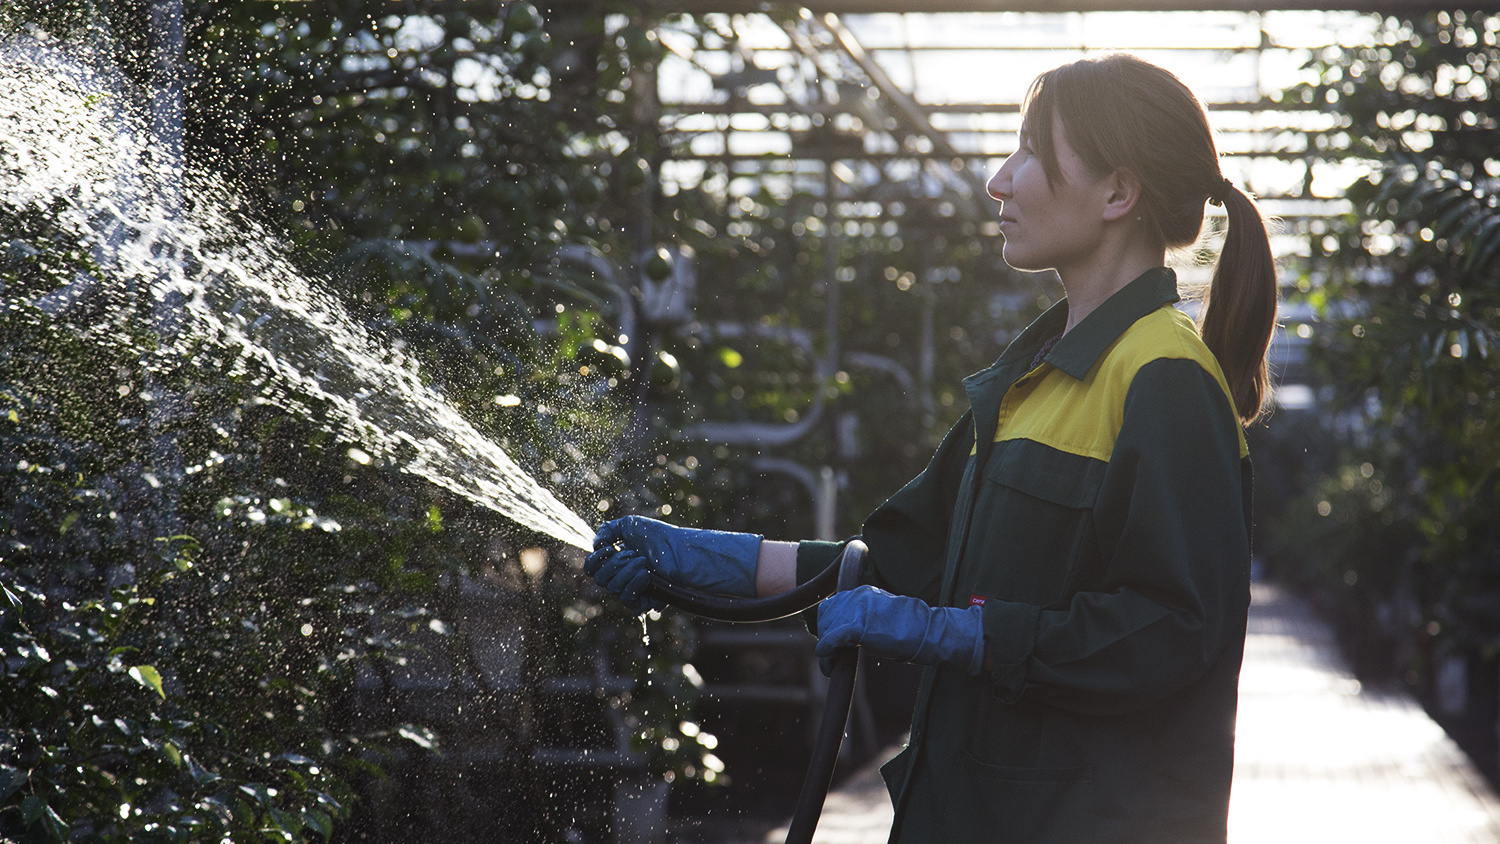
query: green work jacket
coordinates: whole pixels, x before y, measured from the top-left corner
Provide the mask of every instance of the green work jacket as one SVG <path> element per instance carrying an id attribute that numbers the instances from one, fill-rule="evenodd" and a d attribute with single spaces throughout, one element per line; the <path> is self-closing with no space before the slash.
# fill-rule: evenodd
<path id="1" fill-rule="evenodd" d="M 921 678 L 908 746 L 882 768 L 895 808 L 891 842 L 1012 842 L 1028 844 L 1178 844 L 1225 841 L 1239 673 L 1249 599 L 1250 468 L 1245 440 L 1219 366 L 1186 316 L 1172 306 L 1178 300 L 1175 274 L 1164 268 L 1147 272 L 1097 308 L 1032 366 L 1046 339 L 1062 332 L 1068 303 L 1057 303 L 1021 334 L 991 367 L 964 380 L 971 409 L 948 433 L 927 468 L 869 516 L 861 536 L 869 546 L 865 582 L 941 606 L 982 604 L 988 665 L 978 677 L 954 666 L 928 667 Z M 821 570 L 837 554 L 839 543 L 805 542 L 798 549 L 799 581 Z"/>

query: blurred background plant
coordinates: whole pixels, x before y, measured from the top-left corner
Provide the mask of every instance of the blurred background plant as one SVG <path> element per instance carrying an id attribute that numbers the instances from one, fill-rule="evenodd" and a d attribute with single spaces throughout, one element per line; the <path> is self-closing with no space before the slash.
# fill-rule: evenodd
<path id="1" fill-rule="evenodd" d="M 1500 701 L 1500 524 L 1500 439 L 1496 435 L 1500 372 L 1496 330 L 1500 315 L 1500 116 L 1500 16 L 1453 11 L 1412 18 L 1386 18 L 1370 45 L 1325 49 L 1313 62 L 1318 81 L 1287 91 L 1290 101 L 1327 104 L 1337 126 L 1319 139 L 1318 155 L 1363 166 L 1366 172 L 1348 191 L 1354 211 L 1314 241 L 1314 275 L 1303 294 L 1321 322 L 1313 327 L 1321 425 L 1303 431 L 1312 459 L 1307 489 L 1271 529 L 1269 549 L 1281 575 L 1314 589 L 1342 622 L 1345 643 L 1364 679 L 1404 683 L 1450 724 L 1492 777 L 1497 775 L 1494 726 Z"/>

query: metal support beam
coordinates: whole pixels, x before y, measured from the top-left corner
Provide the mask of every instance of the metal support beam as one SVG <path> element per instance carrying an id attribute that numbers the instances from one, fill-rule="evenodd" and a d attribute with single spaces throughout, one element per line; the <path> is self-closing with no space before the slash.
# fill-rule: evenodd
<path id="1" fill-rule="evenodd" d="M 834 13 L 814 18 L 833 36 L 834 41 L 871 81 L 880 93 L 894 107 L 895 117 L 911 131 L 929 139 L 934 146 L 932 158 L 944 159 L 980 213 L 984 211 L 985 186 L 968 167 L 953 167 L 954 163 L 964 160 L 945 134 L 933 127 L 922 107 L 908 94 L 893 82 L 883 69 L 868 53 L 855 36 Z"/>

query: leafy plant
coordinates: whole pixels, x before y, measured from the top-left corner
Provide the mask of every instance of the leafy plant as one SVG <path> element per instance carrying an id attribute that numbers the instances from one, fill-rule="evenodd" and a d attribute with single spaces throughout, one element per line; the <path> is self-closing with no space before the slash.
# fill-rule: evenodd
<path id="1" fill-rule="evenodd" d="M 1387 644 L 1369 652 L 1365 667 L 1426 689 L 1435 655 L 1480 652 L 1495 634 L 1493 602 L 1500 589 L 1500 537 L 1491 518 L 1500 504 L 1500 464 L 1494 408 L 1500 396 L 1500 358 L 1494 353 L 1500 301 L 1500 166 L 1492 140 L 1500 125 L 1493 94 L 1500 79 L 1500 20 L 1491 15 L 1439 12 L 1412 19 L 1388 18 L 1370 46 L 1329 49 L 1313 65 L 1318 80 L 1290 96 L 1331 104 L 1342 131 L 1331 134 L 1325 148 L 1333 157 L 1381 158 L 1348 192 L 1357 211 L 1319 241 L 1327 287 L 1316 294 L 1323 321 L 1316 338 L 1338 467 L 1289 511 L 1278 541 L 1296 576 L 1326 592 L 1350 621 L 1356 639 Z"/>
<path id="2" fill-rule="evenodd" d="M 442 761 L 446 744 L 485 728 L 503 734 L 499 817 L 526 836 L 561 837 L 585 795 L 535 793 L 530 750 L 551 738 L 540 673 L 515 693 L 476 693 L 479 726 L 453 712 L 408 706 L 400 685 L 431 660 L 450 660 L 457 684 L 473 666 L 452 596 L 466 583 L 486 578 L 496 613 L 531 593 L 517 586 L 517 548 L 539 539 L 356 452 L 315 423 L 318 408 L 299 398 L 300 415 L 264 401 L 273 374 L 208 346 L 168 351 L 149 332 L 153 306 L 109 287 L 58 317 L 35 306 L 81 274 L 100 279 L 87 234 L 59 225 L 52 211 L 1 207 L 5 411 L 3 524 L 13 542 L 0 564 L 13 590 L 18 683 L 0 692 L 23 743 L 63 767 L 7 757 L 1 834 L 30 838 L 327 838 L 334 827 L 377 834 L 380 806 L 354 797 L 389 795 L 389 778 L 429 770 L 459 782 L 463 774 Z M 548 94 L 549 32 L 525 2 L 442 14 L 436 5 L 390 15 L 388 4 L 280 9 L 274 4 L 188 3 L 188 48 L 203 73 L 188 95 L 187 157 L 241 178 L 248 214 L 296 236 L 300 255 L 378 335 L 402 344 L 455 406 L 574 505 L 592 511 L 622 483 L 602 469 L 627 417 L 611 389 L 633 376 L 617 339 L 617 291 L 602 278 L 552 261 L 561 244 L 578 241 L 600 253 L 628 251 L 605 209 L 634 208 L 649 169 L 611 120 L 556 103 Z M 649 637 L 615 636 L 623 649 L 645 648 L 653 657 L 630 664 L 640 687 L 610 699 L 656 776 L 703 777 L 705 744 L 681 733 L 691 684 L 658 682 L 664 666 L 681 678 L 689 642 L 680 619 L 651 620 Z M 639 622 L 605 614 L 574 568 L 558 563 L 525 615 L 525 650 L 541 672 L 589 674 L 605 621 L 639 630 Z M 111 47 L 135 80 L 148 84 L 144 4 L 78 2 L 50 14 L 7 6 L 4 26 L 41 26 Z M 116 718 L 148 742 L 124 755 L 109 749 L 86 778 L 67 765 L 101 746 L 93 734 L 39 734 L 43 723 L 73 723 L 77 705 L 108 712 L 109 748 L 124 740 Z M 99 650 L 106 623 L 133 648 L 77 686 L 73 710 L 39 704 L 76 676 L 57 667 L 101 657 Z M 606 69 L 652 61 L 632 23 L 592 34 Z M 466 61 L 488 66 L 502 94 L 472 101 L 457 69 Z M 178 570 L 178 557 L 154 541 L 168 535 L 193 538 L 192 568 Z"/>

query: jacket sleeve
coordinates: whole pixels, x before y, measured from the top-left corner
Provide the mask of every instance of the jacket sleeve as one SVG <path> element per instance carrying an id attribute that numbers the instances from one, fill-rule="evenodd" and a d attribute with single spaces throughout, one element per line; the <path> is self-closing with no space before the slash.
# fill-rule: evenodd
<path id="1" fill-rule="evenodd" d="M 1200 679 L 1236 643 L 1242 648 L 1249 597 L 1249 469 L 1237 418 L 1220 383 L 1193 360 L 1163 359 L 1148 364 L 1136 374 L 1125 400 L 1120 431 L 1094 509 L 1095 534 L 1103 564 L 1095 589 L 1076 593 L 1064 604 L 1046 607 L 992 600 L 983 608 L 995 694 L 1009 703 L 1031 698 L 1084 714 L 1128 711 L 1164 698 Z"/>
<path id="2" fill-rule="evenodd" d="M 948 433 L 925 469 L 875 510 L 866 520 L 861 537 L 869 547 L 864 582 L 894 593 L 917 597 L 933 605 L 938 604 L 950 522 L 962 475 L 974 444 L 973 426 L 967 413 Z M 842 548 L 842 543 L 808 541 L 799 544 L 797 559 L 797 583 L 805 582 L 831 563 Z"/>

